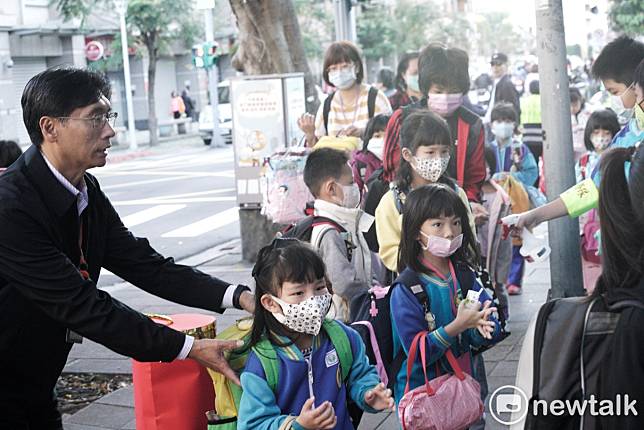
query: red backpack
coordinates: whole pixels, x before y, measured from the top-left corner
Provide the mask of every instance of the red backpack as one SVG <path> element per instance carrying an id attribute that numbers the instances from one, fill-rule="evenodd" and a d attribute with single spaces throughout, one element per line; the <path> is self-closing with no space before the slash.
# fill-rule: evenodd
<path id="1" fill-rule="evenodd" d="M 382 167 L 382 161 L 370 151 L 364 148 L 361 150 L 356 150 L 352 155 L 350 163 L 355 183 L 356 183 L 361 191 L 361 197 L 365 197 L 367 180 L 372 176 L 373 172 Z"/>

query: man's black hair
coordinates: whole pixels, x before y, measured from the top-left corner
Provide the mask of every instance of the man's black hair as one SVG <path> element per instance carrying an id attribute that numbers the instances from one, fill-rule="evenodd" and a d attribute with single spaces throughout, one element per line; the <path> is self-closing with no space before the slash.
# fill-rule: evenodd
<path id="1" fill-rule="evenodd" d="M 530 82 L 529 87 L 529 92 L 532 94 L 536 94 L 536 95 L 540 94 L 540 85 L 539 80 L 534 80 Z"/>
<path id="2" fill-rule="evenodd" d="M 606 45 L 599 54 L 592 66 L 592 72 L 593 76 L 601 80 L 610 79 L 628 86 L 633 82 L 633 74 L 638 65 L 644 58 L 644 44 L 633 39 L 627 36 L 621 36 Z"/>
<path id="3" fill-rule="evenodd" d="M 304 170 L 304 182 L 315 197 L 319 197 L 320 187 L 325 181 L 329 179 L 339 180 L 342 175 L 344 166 L 347 166 L 349 159 L 345 152 L 330 148 L 322 148 L 312 152 L 307 158 Z"/>
<path id="4" fill-rule="evenodd" d="M 24 89 L 21 101 L 24 122 L 32 143 L 36 145 L 42 144 L 43 138 L 39 123 L 40 119 L 44 116 L 57 117 L 69 116 L 74 110 L 96 103 L 103 96 L 109 99 L 111 94 L 111 89 L 109 81 L 104 75 L 92 70 L 73 67 L 47 69 L 31 78 Z"/>

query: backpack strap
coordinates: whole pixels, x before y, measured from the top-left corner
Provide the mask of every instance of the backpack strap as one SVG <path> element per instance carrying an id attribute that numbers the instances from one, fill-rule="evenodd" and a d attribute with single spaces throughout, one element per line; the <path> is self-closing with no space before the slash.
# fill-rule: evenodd
<path id="1" fill-rule="evenodd" d="M 263 368 L 266 378 L 267 383 L 271 391 L 275 392 L 277 388 L 279 375 L 279 366 L 277 357 L 277 353 L 274 347 L 268 339 L 263 339 L 254 346 L 252 348 L 260 362 Z"/>
<path id="2" fill-rule="evenodd" d="M 347 334 L 337 321 L 328 319 L 325 319 L 323 323 L 323 327 L 329 337 L 337 352 L 341 370 L 342 380 L 346 382 L 352 366 L 353 364 L 353 354 L 350 342 Z"/>
<path id="3" fill-rule="evenodd" d="M 459 116 L 457 122 L 457 161 L 456 159 L 457 169 L 456 176 L 457 182 L 460 187 L 464 186 L 465 165 L 470 127 L 468 123 Z"/>
<path id="4" fill-rule="evenodd" d="M 312 223 L 311 227 L 310 244 L 317 250 L 319 249 L 323 236 L 331 230 L 335 230 L 339 232 L 341 236 L 348 232 L 342 226 L 330 218 L 319 216 L 315 216 Z M 344 240 L 347 256 L 349 261 L 352 261 L 353 249 L 355 248 L 351 242 L 345 236 Z M 322 226 L 321 230 L 316 232 L 315 237 L 313 234 L 313 229 L 318 226 Z"/>
<path id="5" fill-rule="evenodd" d="M 368 100 L 367 104 L 368 108 L 368 115 L 369 119 L 373 118 L 375 114 L 375 106 L 376 100 L 378 93 L 378 89 L 373 86 L 369 88 L 368 96 Z"/>
<path id="6" fill-rule="evenodd" d="M 393 192 L 394 202 L 395 206 L 399 214 L 402 214 L 404 204 L 402 200 L 402 193 L 397 186 L 393 186 L 391 189 L 392 194 Z"/>
<path id="7" fill-rule="evenodd" d="M 582 178 L 582 179 L 586 179 L 586 174 L 587 166 L 589 161 L 590 155 L 588 152 L 581 157 L 579 161 L 580 165 L 580 170 Z"/>
<path id="8" fill-rule="evenodd" d="M 336 92 L 332 92 L 334 93 L 329 94 L 325 100 L 324 102 L 323 109 L 323 121 L 325 129 L 326 135 L 329 135 L 328 128 L 328 124 L 329 116 L 331 105 L 332 100 Z"/>

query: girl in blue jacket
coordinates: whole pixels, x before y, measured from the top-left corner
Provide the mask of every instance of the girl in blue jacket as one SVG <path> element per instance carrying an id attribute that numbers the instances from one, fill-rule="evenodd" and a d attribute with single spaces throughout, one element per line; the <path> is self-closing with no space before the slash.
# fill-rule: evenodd
<path id="1" fill-rule="evenodd" d="M 443 355 L 449 347 L 461 364 L 463 371 L 472 374 L 471 349 L 496 342 L 500 339 L 500 324 L 492 314 L 497 309 L 490 307 L 491 298 L 477 281 L 474 272 L 470 269 L 472 261 L 478 261 L 476 243 L 468 221 L 466 208 L 459 196 L 450 188 L 441 184 L 431 184 L 416 189 L 409 194 L 403 212 L 402 232 L 398 270 L 400 274 L 394 284 L 390 304 L 394 337 L 394 357 L 402 347 L 406 356 L 416 334 L 422 331 L 429 331 L 427 338 L 427 370 L 429 380 L 453 370 Z M 407 360 L 406 357 L 396 378 L 394 389 L 396 404 L 403 397 L 406 379 Z M 424 384 L 423 371 L 419 361 L 413 365 L 410 381 L 410 390 Z M 416 285 L 422 286 L 427 297 L 427 308 L 423 306 L 412 290 Z M 466 306 L 464 287 L 479 293 L 478 301 Z"/>
<path id="2" fill-rule="evenodd" d="M 239 409 L 238 430 L 257 430 L 285 428 L 300 429 L 354 429 L 346 404 L 350 398 L 360 409 L 372 412 L 394 407 L 391 392 L 380 381 L 375 369 L 368 361 L 363 343 L 357 332 L 339 322 L 324 319 L 332 303 L 323 261 L 310 246 L 294 239 L 275 239 L 273 243 L 260 251 L 253 273 L 256 284 L 256 304 L 250 346 L 254 347 L 250 352 L 246 366 L 240 378 L 243 391 Z M 271 362 L 279 375 L 273 388 L 269 386 L 266 370 L 266 357 L 270 355 L 262 352 L 267 345 L 275 353 Z M 342 362 L 346 363 L 349 356 L 348 369 L 342 369 Z"/>

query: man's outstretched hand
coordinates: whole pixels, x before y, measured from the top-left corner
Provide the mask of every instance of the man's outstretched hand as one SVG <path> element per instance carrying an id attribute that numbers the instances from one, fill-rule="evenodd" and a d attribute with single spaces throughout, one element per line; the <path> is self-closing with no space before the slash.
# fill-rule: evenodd
<path id="1" fill-rule="evenodd" d="M 244 341 L 207 339 L 195 339 L 188 357 L 195 360 L 204 366 L 220 373 L 238 385 L 240 385 L 240 381 L 238 376 L 230 367 L 224 356 L 224 352 L 239 348 L 244 345 Z"/>

